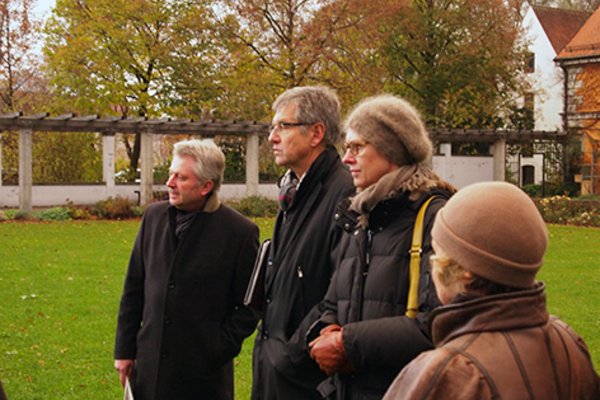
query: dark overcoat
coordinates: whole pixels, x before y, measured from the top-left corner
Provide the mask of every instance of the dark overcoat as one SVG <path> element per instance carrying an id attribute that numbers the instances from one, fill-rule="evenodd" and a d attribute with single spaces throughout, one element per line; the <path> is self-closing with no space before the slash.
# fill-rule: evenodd
<path id="1" fill-rule="evenodd" d="M 335 148 L 329 147 L 311 165 L 300 185 L 293 206 L 286 212 L 280 211 L 277 217 L 270 258 L 265 280 L 265 298 L 262 321 L 255 342 L 253 357 L 253 378 L 252 399 L 308 400 L 321 397 L 316 390 L 316 385 L 326 377 L 310 357 L 303 337 L 308 325 L 321 314 L 317 306 L 326 292 L 334 267 L 332 252 L 339 241 L 342 231 L 334 224 L 333 217 L 337 204 L 354 190 L 348 168 L 343 165 Z"/>
<path id="2" fill-rule="evenodd" d="M 348 229 L 341 241 L 340 259 L 324 301 L 325 310 L 320 320 L 326 324 L 336 323 L 343 326 L 343 341 L 346 355 L 353 367 L 352 373 L 338 373 L 333 380 L 324 381 L 319 390 L 328 398 L 365 400 L 380 399 L 399 371 L 418 354 L 433 347 L 427 333 L 426 320 L 428 313 L 439 304 L 429 273 L 429 257 L 432 252 L 430 231 L 436 214 L 451 195 L 447 190 L 434 189 L 415 200 L 409 200 L 409 192 L 402 192 L 395 197 L 379 202 L 368 216 L 368 227 L 358 227 L 351 214 L 340 209 L 338 213 L 342 218 L 338 221 Z M 419 312 L 416 320 L 405 316 L 409 285 L 410 248 L 416 216 L 422 204 L 432 195 L 436 196 L 429 205 L 424 220 L 419 282 Z"/>
<path id="3" fill-rule="evenodd" d="M 175 238 L 175 208 L 164 201 L 149 206 L 144 215 L 131 255 L 119 311 L 114 359 L 136 359 L 132 380 L 136 400 L 173 399 L 233 399 L 233 376 L 232 359 L 239 353 L 243 340 L 254 331 L 257 321 L 254 313 L 241 305 L 258 247 L 258 229 L 256 225 L 229 207 L 220 204 L 213 212 L 199 212 L 180 241 Z"/>

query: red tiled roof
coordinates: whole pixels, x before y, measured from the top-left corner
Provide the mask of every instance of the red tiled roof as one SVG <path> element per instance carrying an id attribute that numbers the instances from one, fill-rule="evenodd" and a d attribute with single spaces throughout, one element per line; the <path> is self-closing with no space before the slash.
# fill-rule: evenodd
<path id="1" fill-rule="evenodd" d="M 559 54 L 557 59 L 577 58 L 595 56 L 600 56 L 600 6 L 590 17 Z"/>
<path id="2" fill-rule="evenodd" d="M 591 13 L 583 11 L 567 10 L 563 9 L 538 6 L 532 6 L 535 13 L 551 43 L 556 53 L 559 54 L 589 18 Z"/>

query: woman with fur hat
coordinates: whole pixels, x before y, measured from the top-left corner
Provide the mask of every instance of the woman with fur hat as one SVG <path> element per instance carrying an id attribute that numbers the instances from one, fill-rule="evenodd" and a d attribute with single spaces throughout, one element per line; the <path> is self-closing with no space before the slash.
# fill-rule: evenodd
<path id="1" fill-rule="evenodd" d="M 535 276 L 542 264 L 548 237 L 545 224 L 535 206 L 526 194 L 513 185 L 502 182 L 489 182 L 471 185 L 459 191 L 437 215 L 432 233 L 435 256 L 431 257 L 433 278 L 439 298 L 444 305 L 431 314 L 432 336 L 437 349 L 422 354 L 404 369 L 387 392 L 385 399 L 600 399 L 599 384 L 585 342 L 569 326 L 547 312 L 544 283 L 535 281 Z"/>
<path id="2" fill-rule="evenodd" d="M 428 272 L 428 257 L 431 252 L 430 231 L 435 215 L 455 190 L 450 184 L 442 180 L 426 165 L 432 154 L 432 144 L 418 113 L 406 100 L 390 95 L 384 95 L 365 99 L 346 118 L 345 154 L 343 160 L 350 168 L 357 194 L 341 205 L 334 218 L 346 232 L 337 250 L 337 267 L 324 302 L 325 309 L 320 319 L 307 334 L 311 356 L 330 377 L 318 387 L 324 397 L 342 399 L 379 399 L 402 367 L 424 350 L 432 348 L 422 322 L 429 311 L 438 304 Z M 414 277 L 414 309 L 409 310 L 410 258 L 411 238 L 418 211 L 430 199 L 423 222 L 422 249 Z"/>

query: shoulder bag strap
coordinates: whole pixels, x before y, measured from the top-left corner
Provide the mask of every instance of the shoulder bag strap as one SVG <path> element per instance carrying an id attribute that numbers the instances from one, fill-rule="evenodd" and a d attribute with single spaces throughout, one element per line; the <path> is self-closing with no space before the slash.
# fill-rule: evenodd
<path id="1" fill-rule="evenodd" d="M 423 231 L 423 227 L 426 210 L 429 204 L 436 196 L 432 196 L 422 204 L 418 212 L 415 222 L 412 238 L 412 243 L 410 251 L 409 288 L 406 311 L 405 315 L 410 318 L 415 318 L 418 311 L 418 293 L 420 270 L 420 265 L 422 249 Z"/>

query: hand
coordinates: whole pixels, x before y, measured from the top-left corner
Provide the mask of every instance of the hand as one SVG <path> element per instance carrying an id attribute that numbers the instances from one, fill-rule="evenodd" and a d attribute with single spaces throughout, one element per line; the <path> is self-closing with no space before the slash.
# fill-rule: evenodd
<path id="1" fill-rule="evenodd" d="M 319 332 L 319 336 L 313 340 L 309 343 L 309 349 L 312 349 L 316 343 L 322 339 L 325 335 L 331 332 L 338 331 L 339 331 L 343 328 L 341 326 L 335 323 L 331 323 L 333 324 L 328 325 L 320 330 Z"/>
<path id="2" fill-rule="evenodd" d="M 134 364 L 134 360 L 130 359 L 122 359 L 120 360 L 115 360 L 114 365 L 118 373 L 119 371 L 121 385 L 123 386 L 125 385 L 126 377 L 130 375 Z"/>
<path id="3" fill-rule="evenodd" d="M 348 372 L 352 371 L 352 367 L 346 356 L 343 344 L 342 329 L 339 325 L 334 324 L 335 326 L 329 325 L 322 330 L 320 336 L 309 344 L 310 350 L 310 356 L 316 361 L 320 368 L 329 376 L 337 372 Z"/>
<path id="4" fill-rule="evenodd" d="M 337 331 L 341 331 L 342 329 L 343 328 L 339 325 L 335 323 L 328 325 L 322 329 L 321 328 L 320 335 L 325 335 L 331 332 Z"/>

